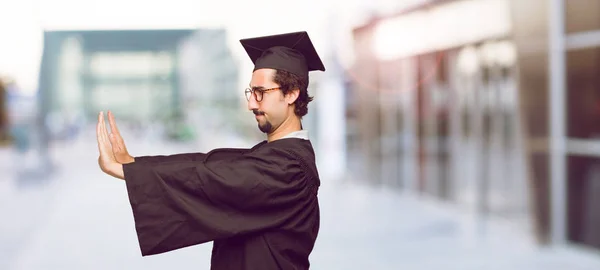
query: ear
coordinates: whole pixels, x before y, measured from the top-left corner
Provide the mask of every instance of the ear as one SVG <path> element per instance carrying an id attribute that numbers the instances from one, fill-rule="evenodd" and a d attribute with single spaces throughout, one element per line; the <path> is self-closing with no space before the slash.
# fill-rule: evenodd
<path id="1" fill-rule="evenodd" d="M 293 104 L 297 99 L 299 96 L 299 89 L 296 89 L 289 91 L 285 96 L 284 98 L 286 102 L 289 105 Z"/>

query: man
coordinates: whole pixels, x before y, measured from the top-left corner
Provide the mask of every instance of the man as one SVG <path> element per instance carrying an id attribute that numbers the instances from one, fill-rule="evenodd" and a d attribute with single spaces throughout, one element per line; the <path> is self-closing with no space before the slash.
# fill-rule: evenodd
<path id="1" fill-rule="evenodd" d="M 111 134 L 106 131 L 103 113 L 99 114 L 97 129 L 100 166 L 103 172 L 125 181 L 133 213 L 140 247 L 143 256 L 157 254 L 214 240 L 210 269 L 308 269 L 310 255 L 318 235 L 320 215 L 317 194 L 320 183 L 313 149 L 300 120 L 307 112 L 307 105 L 312 100 L 307 91 L 309 71 L 325 69 L 305 31 L 240 40 L 255 65 L 249 87 L 245 92 L 249 109 L 254 113 L 259 128 L 268 138 L 250 149 L 216 149 L 206 153 L 179 154 L 168 156 L 147 156 L 134 158 L 130 156 L 120 135 L 112 113 L 108 113 Z"/>

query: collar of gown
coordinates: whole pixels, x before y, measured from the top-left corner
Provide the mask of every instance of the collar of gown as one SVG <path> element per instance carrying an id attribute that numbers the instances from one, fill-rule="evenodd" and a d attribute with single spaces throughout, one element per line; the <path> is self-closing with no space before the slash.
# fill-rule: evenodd
<path id="1" fill-rule="evenodd" d="M 309 140 L 309 135 L 307 130 L 298 130 L 300 131 L 295 131 L 288 134 L 283 137 L 282 138 L 282 139 L 287 138 L 297 138 L 307 140 Z"/>

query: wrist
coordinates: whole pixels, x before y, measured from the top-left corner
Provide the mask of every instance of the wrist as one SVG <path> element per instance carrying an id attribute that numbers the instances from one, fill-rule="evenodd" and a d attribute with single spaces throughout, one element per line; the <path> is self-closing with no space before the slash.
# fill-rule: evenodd
<path id="1" fill-rule="evenodd" d="M 124 174 L 123 165 L 115 162 L 116 163 L 112 163 L 109 170 L 109 174 L 114 177 L 117 178 L 124 180 Z"/>

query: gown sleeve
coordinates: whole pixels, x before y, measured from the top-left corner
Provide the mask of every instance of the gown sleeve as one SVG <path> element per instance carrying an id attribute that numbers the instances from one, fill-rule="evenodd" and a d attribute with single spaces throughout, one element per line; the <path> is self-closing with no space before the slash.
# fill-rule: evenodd
<path id="1" fill-rule="evenodd" d="M 153 164 L 135 162 L 124 165 L 125 179 L 129 198 L 132 208 L 139 245 L 143 256 L 157 254 L 193 245 L 280 226 L 310 205 L 311 191 L 303 168 L 293 155 L 284 151 L 272 150 L 268 153 L 256 154 L 244 154 L 232 159 L 195 161 L 182 161 Z"/>
<path id="2" fill-rule="evenodd" d="M 203 161 L 207 155 L 204 153 L 181 153 L 183 154 L 165 155 L 147 156 L 143 156 L 135 157 L 135 162 L 148 163 L 171 162 L 184 161 Z"/>

